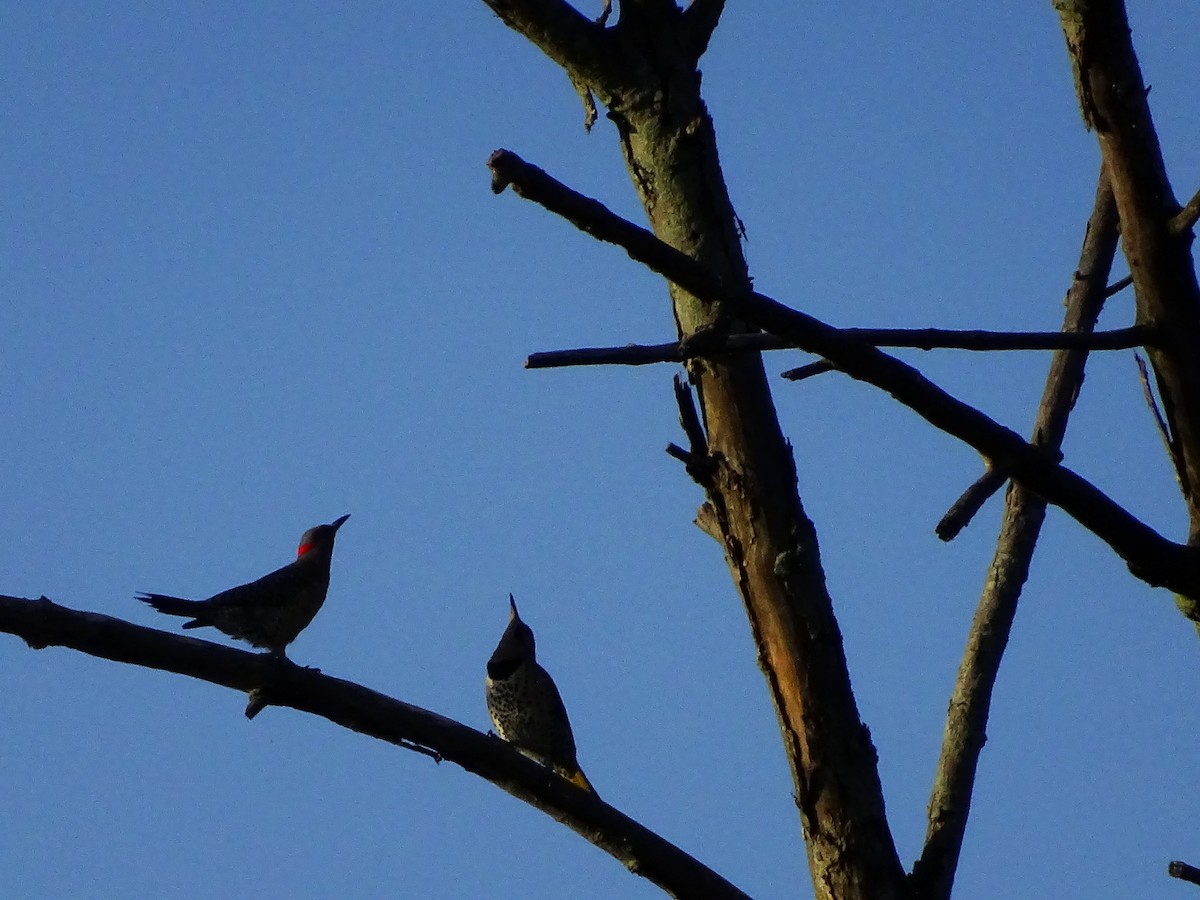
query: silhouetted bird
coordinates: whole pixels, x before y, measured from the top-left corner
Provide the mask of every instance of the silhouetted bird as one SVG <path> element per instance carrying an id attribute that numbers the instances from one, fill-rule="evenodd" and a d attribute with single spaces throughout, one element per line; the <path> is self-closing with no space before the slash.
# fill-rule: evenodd
<path id="1" fill-rule="evenodd" d="M 136 597 L 164 614 L 192 618 L 183 625 L 184 629 L 211 626 L 228 635 L 269 651 L 271 655 L 286 659 L 285 649 L 312 620 L 325 601 L 330 578 L 331 559 L 337 530 L 350 516 L 346 515 L 329 524 L 320 525 L 306 531 L 300 541 L 296 560 L 252 582 L 232 588 L 200 601 L 159 594 L 140 594 Z"/>
<path id="2" fill-rule="evenodd" d="M 578 765 L 574 739 L 566 710 L 553 679 L 536 661 L 534 636 L 531 628 L 520 618 L 511 593 L 509 623 L 487 665 L 486 698 L 491 719 L 499 737 L 511 743 L 524 754 L 551 768 L 578 787 L 596 793 Z"/>

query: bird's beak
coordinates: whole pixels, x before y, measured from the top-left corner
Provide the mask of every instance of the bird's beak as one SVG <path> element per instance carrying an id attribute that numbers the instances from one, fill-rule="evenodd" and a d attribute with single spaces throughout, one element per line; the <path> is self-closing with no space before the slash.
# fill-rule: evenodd
<path id="1" fill-rule="evenodd" d="M 519 616 L 513 595 L 510 592 L 509 596 L 511 613 L 510 614 L 510 620 L 515 619 L 519 619 Z"/>
<path id="2" fill-rule="evenodd" d="M 331 525 L 335 532 L 338 529 L 346 522 L 351 515 L 347 514 L 335 520 Z"/>

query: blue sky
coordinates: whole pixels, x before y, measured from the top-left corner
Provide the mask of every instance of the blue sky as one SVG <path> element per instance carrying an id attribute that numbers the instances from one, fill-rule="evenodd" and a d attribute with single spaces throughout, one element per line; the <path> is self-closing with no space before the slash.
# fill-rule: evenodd
<path id="1" fill-rule="evenodd" d="M 562 73 L 476 3 L 431 4 L 417 12 L 383 4 L 127 4 L 111 7 L 9 3 L 0 14 L 0 393 L 2 590 L 176 629 L 131 598 L 141 589 L 203 597 L 287 562 L 303 529 L 345 513 L 327 606 L 291 649 L 291 657 L 485 729 L 484 664 L 504 626 L 512 590 L 571 711 L 583 767 L 606 799 L 689 850 L 759 899 L 810 895 L 786 764 L 743 614 L 717 546 L 690 524 L 701 494 L 662 447 L 679 437 L 668 366 L 527 372 L 521 362 L 532 350 L 670 340 L 671 318 L 661 280 L 526 202 L 489 193 L 487 155 L 505 146 L 622 213 L 643 220 L 606 120 L 585 135 L 580 104 Z M 1093 192 L 1099 152 L 1078 117 L 1064 45 L 1051 4 L 914 3 L 882 15 L 861 5 L 732 2 L 701 67 L 757 288 L 838 325 L 1057 329 Z M 285 709 L 243 719 L 244 698 L 214 686 L 53 649 L 34 653 L 14 638 L 0 640 L 0 870 L 9 895 L 33 897 L 659 897 L 658 891 L 561 826 L 474 777 Z M 1001 676 L 958 881 L 960 897 L 1192 896 L 1164 874 L 1169 858 L 1198 860 L 1195 637 L 1165 594 L 1137 583 L 1107 548 L 1060 513 L 1051 512 Z M 861 710 L 878 746 L 890 820 L 906 866 L 919 851 L 946 703 L 999 519 L 995 501 L 953 545 L 937 542 L 932 526 L 981 466 L 974 454 L 869 387 L 832 375 L 774 388 L 838 611 Z M 1094 357 L 1066 446 L 1068 462 L 1166 534 L 1182 537 L 1186 518 L 1127 351 Z M 1132 3 L 1134 33 L 1177 195 L 1189 197 L 1200 178 L 1192 63 L 1200 52 L 1200 10 L 1189 0 Z M 1045 354 L 904 353 L 938 384 L 1027 432 L 1047 366 Z M 1131 298 L 1113 299 L 1102 325 L 1129 324 Z M 767 361 L 772 373 L 807 360 L 782 352 Z"/>

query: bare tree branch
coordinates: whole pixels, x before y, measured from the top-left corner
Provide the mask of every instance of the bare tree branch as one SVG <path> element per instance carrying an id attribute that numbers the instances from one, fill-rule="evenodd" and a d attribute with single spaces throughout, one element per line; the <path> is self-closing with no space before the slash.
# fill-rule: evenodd
<path id="1" fill-rule="evenodd" d="M 578 194 L 510 151 L 498 150 L 489 159 L 496 194 L 511 185 L 519 196 L 538 203 L 598 239 L 619 245 L 632 257 L 704 301 L 724 303 L 747 321 L 833 363 L 841 372 L 885 390 L 936 427 L 973 447 L 996 466 L 1011 471 L 1012 476 L 1074 518 L 1111 546 L 1140 580 L 1190 596 L 1200 596 L 1200 553 L 1194 548 L 1169 541 L 1147 526 L 1085 479 L 978 410 L 946 393 L 910 366 L 872 347 L 845 340 L 838 330 L 813 317 L 783 305 L 761 293 L 725 285 L 702 264 L 657 239 L 652 233 L 616 215 L 596 200 Z"/>
<path id="2" fill-rule="evenodd" d="M 682 347 L 679 341 L 652 345 L 632 344 L 620 347 L 583 348 L 530 353 L 525 362 L 525 369 L 535 369 L 595 365 L 628 365 L 635 366 L 668 362 L 679 363 L 692 358 L 750 351 L 794 349 L 775 336 L 762 333 L 730 334 L 716 350 L 705 348 L 701 342 Z"/>
<path id="3" fill-rule="evenodd" d="M 1200 868 L 1195 867 L 1181 861 L 1171 861 L 1168 867 L 1168 874 L 1172 877 L 1194 884 L 1200 885 Z"/>
<path id="4" fill-rule="evenodd" d="M 714 470 L 713 459 L 709 452 L 707 438 L 689 385 L 683 377 L 676 375 L 673 382 L 676 401 L 680 416 L 680 424 L 688 439 L 689 449 L 685 451 L 673 443 L 668 445 L 667 453 L 685 464 L 685 468 L 689 475 L 697 484 L 706 489 L 712 489 Z"/>
<path id="5" fill-rule="evenodd" d="M 780 377 L 792 381 L 798 381 L 836 370 L 832 363 L 827 360 L 819 360 L 782 372 Z"/>
<path id="6" fill-rule="evenodd" d="M 924 850 L 913 871 L 915 895 L 925 900 L 949 900 L 968 819 L 979 757 L 986 740 L 986 728 L 992 694 L 1046 510 L 1046 501 L 1017 484 L 1009 491 L 997 546 L 968 638 L 948 710 L 945 733 L 928 810 L 929 822 Z M 1105 286 L 1117 247 L 1119 228 L 1116 206 L 1106 172 L 1102 166 L 1095 197 L 1072 286 L 1068 291 L 1063 331 L 1086 332 L 1094 328 L 1106 297 Z M 1054 355 L 1033 430 L 1035 443 L 1057 452 L 1065 435 L 1068 419 L 1083 382 L 1087 351 L 1065 350 Z"/>
<path id="7" fill-rule="evenodd" d="M 1089 334 L 1054 332 L 997 332 L 980 330 L 839 328 L 838 334 L 848 340 L 879 347 L 899 347 L 921 349 L 957 349 L 973 351 L 996 351 L 1047 350 L 1071 348 L 1094 350 L 1118 350 L 1145 346 L 1154 340 L 1153 330 L 1146 325 Z M 649 345 L 632 344 L 619 347 L 585 348 L 538 352 L 529 355 L 524 367 L 532 369 L 594 365 L 641 365 L 664 362 L 680 362 L 690 358 L 736 352 L 798 349 L 775 335 L 763 333 L 730 334 L 715 352 L 701 347 L 681 348 L 678 342 Z"/>
<path id="8" fill-rule="evenodd" d="M 264 690 L 272 703 L 320 716 L 340 726 L 403 747 L 434 753 L 485 779 L 565 825 L 674 897 L 744 898 L 748 896 L 677 847 L 589 793 L 579 789 L 496 738 L 419 707 L 380 694 L 360 685 L 258 654 L 136 625 L 101 614 L 68 609 L 43 598 L 32 600 L 0 595 L 0 630 L 23 638 L 31 647 L 63 646 L 105 659 L 176 673 L 245 692 Z"/>
<path id="9" fill-rule="evenodd" d="M 1134 354 L 1145 401 L 1155 421 L 1156 427 L 1168 456 L 1174 467 L 1177 479 L 1182 483 L 1183 475 L 1182 462 L 1180 458 L 1178 445 L 1173 436 L 1156 400 L 1150 382 L 1149 373 L 1145 362 L 1139 354 Z"/>
<path id="10" fill-rule="evenodd" d="M 712 35 L 720 19 L 724 6 L 724 0 L 693 0 L 683 14 L 683 21 L 688 33 L 685 42 L 694 59 L 699 60 L 706 50 Z"/>
<path id="11" fill-rule="evenodd" d="M 510 28 L 524 36 L 565 70 L 578 91 L 606 77 L 617 60 L 618 48 L 608 35 L 602 22 L 592 21 L 563 0 L 484 0 L 485 4 Z"/>
<path id="12" fill-rule="evenodd" d="M 1127 275 L 1107 287 L 1105 291 L 1105 298 L 1110 297 L 1120 292 L 1132 284 L 1132 277 Z"/>
<path id="13" fill-rule="evenodd" d="M 1123 0 L 1054 0 L 1074 71 L 1076 88 L 1085 122 L 1095 133 L 1113 188 L 1121 224 L 1121 241 L 1135 289 L 1136 323 L 1151 323 L 1160 329 L 1161 344 L 1148 349 L 1163 413 L 1174 442 L 1181 489 L 1189 514 L 1189 543 L 1200 546 L 1200 395 L 1200 291 L 1192 255 L 1192 230 L 1182 226 L 1192 214 L 1179 206 L 1171 186 L 1147 98 L 1148 90 L 1140 69 Z"/>
<path id="14" fill-rule="evenodd" d="M 939 539 L 946 542 L 952 541 L 970 522 L 988 499 L 1008 481 L 1009 474 L 989 464 L 983 474 L 963 492 L 935 527 L 935 532 Z"/>
<path id="15" fill-rule="evenodd" d="M 1200 191 L 1198 191 L 1170 222 L 1170 230 L 1177 235 L 1181 235 L 1193 227 L 1200 218 Z"/>

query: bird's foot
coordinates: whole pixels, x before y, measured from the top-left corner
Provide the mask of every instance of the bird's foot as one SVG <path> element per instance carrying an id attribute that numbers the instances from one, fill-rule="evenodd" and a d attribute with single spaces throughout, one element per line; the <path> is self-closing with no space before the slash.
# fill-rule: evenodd
<path id="1" fill-rule="evenodd" d="M 300 665 L 286 656 L 286 651 L 282 650 L 269 650 L 262 655 L 293 668 L 296 668 L 315 673 L 319 675 L 321 671 L 318 667 Z"/>

